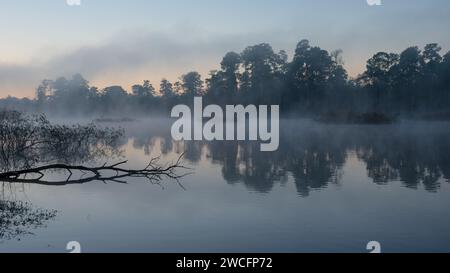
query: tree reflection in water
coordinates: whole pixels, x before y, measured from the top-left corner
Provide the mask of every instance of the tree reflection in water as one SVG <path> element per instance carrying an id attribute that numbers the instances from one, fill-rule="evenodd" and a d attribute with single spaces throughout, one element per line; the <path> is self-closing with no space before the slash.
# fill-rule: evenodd
<path id="1" fill-rule="evenodd" d="M 355 158 L 366 165 L 368 177 L 376 184 L 384 185 L 396 181 L 401 181 L 405 187 L 416 189 L 422 185 L 427 191 L 434 192 L 439 190 L 441 183 L 450 180 L 450 128 L 448 123 L 435 123 L 405 122 L 401 124 L 372 126 L 368 125 L 325 125 L 308 121 L 282 121 L 280 147 L 278 151 L 269 153 L 259 151 L 259 144 L 254 142 L 172 142 L 169 129 L 155 134 L 130 133 L 134 140 L 134 147 L 151 151 L 157 139 L 161 139 L 161 153 L 166 154 L 172 152 L 180 153 L 185 151 L 185 158 L 195 163 L 207 159 L 222 166 L 222 176 L 229 184 L 242 183 L 249 189 L 265 193 L 270 192 L 276 183 L 286 183 L 291 175 L 300 196 L 308 196 L 312 190 L 327 188 L 331 184 L 341 183 L 344 167 L 351 157 Z"/>
<path id="2" fill-rule="evenodd" d="M 367 177 L 377 184 L 383 185 L 400 180 L 404 186 L 411 189 L 417 189 L 421 187 L 430 192 L 437 192 L 441 185 L 450 180 L 450 126 L 446 123 L 429 123 L 405 122 L 401 124 L 372 126 L 366 125 L 325 125 L 309 121 L 290 120 L 281 122 L 280 147 L 278 151 L 269 153 L 260 151 L 258 142 L 203 142 L 199 141 L 183 142 L 173 142 L 170 133 L 169 122 L 165 121 L 161 126 L 150 126 L 153 130 L 157 127 L 157 131 L 149 132 L 145 131 L 145 126 L 139 124 L 140 130 L 129 128 L 127 134 L 135 149 L 142 149 L 147 154 L 184 154 L 184 159 L 196 164 L 204 160 L 221 165 L 221 174 L 228 184 L 243 184 L 250 190 L 265 193 L 271 192 L 276 184 L 294 183 L 299 196 L 307 197 L 314 191 L 328 188 L 332 184 L 346 184 L 342 179 L 344 170 L 353 171 L 349 160 L 358 160 L 365 165 Z M 0 166 L 3 170 L 26 166 L 32 166 L 39 162 L 83 162 L 120 155 L 126 144 L 126 139 L 115 135 L 114 131 L 100 133 L 93 127 L 53 127 L 43 124 L 55 135 L 60 129 L 67 133 L 56 142 L 56 146 L 45 143 L 24 142 L 13 134 L 3 134 L 0 139 L 3 144 L 2 159 Z M 19 236 L 34 228 L 42 226 L 48 221 L 54 218 L 56 212 L 34 209 L 31 204 L 7 201 L 1 201 L 1 211 L 0 238 L 5 239 Z M 8 153 L 7 147 L 25 147 L 29 153 L 19 153 L 13 157 L 7 157 Z M 20 132 L 30 135 L 29 126 L 22 126 Z M 73 131 L 85 132 L 80 136 Z M 201 172 L 200 166 L 195 172 Z M 41 132 L 41 136 L 49 135 Z"/>
<path id="3" fill-rule="evenodd" d="M 3 192 L 2 196 L 0 198 L 0 242 L 7 240 L 19 239 L 26 235 L 33 235 L 32 231 L 41 228 L 45 228 L 48 222 L 54 219 L 57 214 L 57 210 L 48 210 L 34 207 L 31 203 L 19 201 L 14 201 L 6 200 L 4 193 L 5 184 L 2 184 Z"/>

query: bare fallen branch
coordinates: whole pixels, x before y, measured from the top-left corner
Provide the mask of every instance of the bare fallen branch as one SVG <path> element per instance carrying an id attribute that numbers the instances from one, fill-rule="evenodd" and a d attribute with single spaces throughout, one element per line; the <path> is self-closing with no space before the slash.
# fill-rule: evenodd
<path id="1" fill-rule="evenodd" d="M 178 170 L 190 170 L 189 168 L 182 166 L 182 154 L 175 163 L 163 166 L 158 165 L 159 158 L 153 158 L 145 168 L 141 169 L 128 169 L 121 167 L 128 162 L 124 161 L 111 165 L 104 164 L 100 167 L 75 166 L 66 164 L 54 164 L 22 170 L 0 173 L 0 182 L 46 185 L 53 186 L 61 186 L 75 184 L 82 184 L 96 181 L 121 183 L 126 184 L 125 178 L 143 178 L 154 184 L 159 184 L 164 178 L 168 178 L 174 180 L 184 189 L 185 189 L 180 182 L 180 179 L 192 173 L 189 172 L 182 174 L 177 173 Z M 67 179 L 59 181 L 49 181 L 45 179 L 47 172 L 61 171 L 61 170 L 65 171 L 69 174 Z M 77 179 L 71 179 L 76 170 L 83 174 Z M 115 172 L 115 175 L 108 175 L 104 172 Z"/>

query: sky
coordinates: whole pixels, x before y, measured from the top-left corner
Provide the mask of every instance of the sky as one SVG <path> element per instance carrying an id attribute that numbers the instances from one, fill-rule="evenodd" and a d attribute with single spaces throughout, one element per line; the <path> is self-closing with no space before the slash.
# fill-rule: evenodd
<path id="1" fill-rule="evenodd" d="M 290 56 L 299 40 L 308 39 L 313 44 L 328 50 L 342 49 L 346 68 L 351 76 L 356 76 L 364 70 L 366 60 L 379 51 L 397 52 L 414 45 L 421 47 L 428 43 L 438 42 L 446 53 L 450 48 L 450 0 L 381 0 L 381 5 L 370 6 L 365 0 L 82 0 L 79 6 L 69 6 L 65 0 L 0 0 L 0 96 L 33 97 L 37 85 L 43 80 L 80 73 L 93 84 L 101 88 L 112 85 L 120 85 L 129 90 L 132 85 L 147 79 L 157 86 L 163 77 L 173 81 L 186 72 L 198 71 L 206 77 L 210 70 L 218 69 L 222 57 L 229 51 L 240 52 L 247 46 L 265 42 L 270 43 L 276 51 L 286 50 Z"/>

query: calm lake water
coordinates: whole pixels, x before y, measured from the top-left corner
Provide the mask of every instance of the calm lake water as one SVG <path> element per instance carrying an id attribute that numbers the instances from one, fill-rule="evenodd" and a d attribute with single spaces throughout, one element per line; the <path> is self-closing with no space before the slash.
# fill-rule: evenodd
<path id="1" fill-rule="evenodd" d="M 373 126 L 357 125 L 325 125 L 306 120 L 282 121 L 280 149 L 276 152 L 264 153 L 259 151 L 259 143 L 243 142 L 172 142 L 170 134 L 170 121 L 157 119 L 119 124 L 126 129 L 126 138 L 120 148 L 123 157 L 108 160 L 111 164 L 124 158 L 129 159 L 128 168 L 144 168 L 151 158 L 161 155 L 161 162 L 172 162 L 185 151 L 184 165 L 193 168 L 195 173 L 182 179 L 182 187 L 174 181 L 166 180 L 160 185 L 154 185 L 145 180 L 129 179 L 128 184 L 95 182 L 87 184 L 56 187 L 35 185 L 3 184 L 1 199 L 10 201 L 27 203 L 30 210 L 56 211 L 40 225 L 24 225 L 16 235 L 7 224 L 0 226 L 0 252 L 66 252 L 65 247 L 69 241 L 81 242 L 83 252 L 360 252 L 368 252 L 365 247 L 369 241 L 380 241 L 383 252 L 450 252 L 450 123 L 428 122 L 404 122 L 394 125 Z M 99 159 L 98 166 L 106 162 Z"/>

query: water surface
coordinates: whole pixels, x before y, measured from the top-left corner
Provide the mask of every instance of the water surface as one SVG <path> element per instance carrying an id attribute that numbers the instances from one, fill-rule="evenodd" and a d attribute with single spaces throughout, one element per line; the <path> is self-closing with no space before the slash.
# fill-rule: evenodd
<path id="1" fill-rule="evenodd" d="M 259 152 L 259 142 L 173 142 L 170 135 L 170 121 L 153 119 L 120 124 L 127 132 L 120 149 L 122 157 L 109 158 L 109 164 L 128 158 L 128 168 L 143 168 L 151 158 L 161 155 L 161 162 L 172 162 L 184 152 L 185 165 L 193 168 L 195 173 L 181 180 L 182 187 L 171 179 L 155 185 L 141 179 L 127 179 L 128 184 L 96 182 L 59 187 L 33 185 L 1 184 L 1 200 L 25 204 L 43 220 L 37 224 L 24 225 L 21 233 L 15 234 L 7 224 L 0 225 L 0 252 L 64 252 L 68 241 L 80 241 L 83 252 L 360 252 L 365 252 L 368 241 L 379 240 L 385 252 L 450 252 L 450 137 L 450 122 L 403 122 L 399 124 L 378 126 L 360 125 L 325 125 L 306 120 L 286 120 L 282 122 L 280 149 L 270 153 Z M 54 217 L 43 217 L 40 210 L 50 213 L 55 211 Z M 105 161 L 99 160 L 96 164 L 102 165 Z M 56 178 L 65 174 L 53 174 Z"/>

